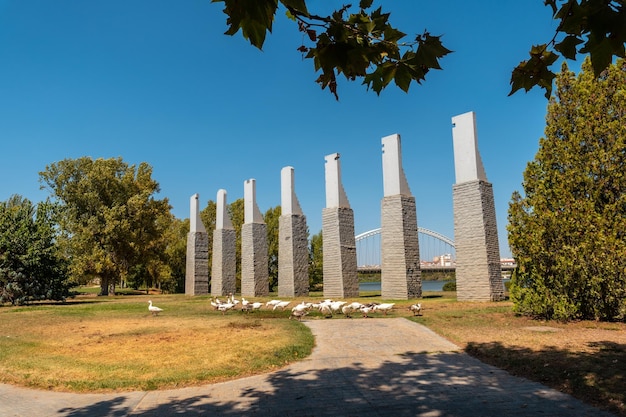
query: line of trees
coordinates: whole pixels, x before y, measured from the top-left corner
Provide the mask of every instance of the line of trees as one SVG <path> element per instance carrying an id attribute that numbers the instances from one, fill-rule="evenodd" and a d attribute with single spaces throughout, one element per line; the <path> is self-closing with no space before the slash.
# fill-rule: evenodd
<path id="1" fill-rule="evenodd" d="M 186 247 L 189 219 L 180 220 L 171 214 L 171 207 L 167 199 L 158 199 L 159 185 L 152 177 L 152 168 L 145 162 L 136 166 L 125 163 L 122 158 L 94 159 L 83 157 L 76 159 L 66 159 L 49 165 L 40 174 L 41 187 L 50 190 L 50 198 L 37 206 L 17 195 L 0 204 L 0 303 L 24 304 L 43 299 L 62 301 L 69 296 L 71 287 L 96 282 L 100 283 L 100 295 L 115 294 L 116 287 L 144 288 L 158 288 L 166 292 L 184 292 L 186 259 Z M 268 209 L 263 218 L 268 226 L 269 286 L 274 290 L 278 283 L 278 221 L 282 211 L 279 206 Z M 237 276 L 240 281 L 241 245 L 241 227 L 244 221 L 244 201 L 240 198 L 227 207 L 237 234 Z M 321 232 L 312 239 L 311 262 L 311 285 L 321 288 L 322 275 Z M 216 203 L 210 200 L 200 214 L 211 240 L 215 224 Z M 213 256 L 209 251 L 209 263 Z"/>
<path id="2" fill-rule="evenodd" d="M 281 215 L 281 207 L 277 206 L 267 210 L 263 215 L 267 228 L 268 252 L 268 271 L 270 291 L 276 291 L 278 284 L 278 264 L 279 242 L 279 219 Z M 322 231 L 310 238 L 309 253 L 309 280 L 310 288 L 320 290 L 323 281 L 322 268 Z M 240 287 L 241 273 L 240 267 L 241 263 L 241 231 L 244 220 L 244 199 L 237 199 L 226 207 L 236 233 L 236 243 L 237 287 Z M 212 199 L 200 213 L 201 218 L 208 234 L 209 242 L 212 242 L 216 219 L 216 203 Z M 209 266 L 212 261 L 212 249 L 209 245 Z"/>

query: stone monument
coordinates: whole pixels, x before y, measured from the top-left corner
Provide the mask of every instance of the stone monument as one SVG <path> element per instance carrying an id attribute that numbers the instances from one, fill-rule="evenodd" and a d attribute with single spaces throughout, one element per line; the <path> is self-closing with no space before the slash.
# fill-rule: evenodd
<path id="1" fill-rule="evenodd" d="M 245 181 L 244 186 L 244 224 L 242 225 L 241 240 L 241 295 L 251 297 L 268 295 L 269 291 L 268 259 L 267 226 L 264 221 L 263 217 L 256 203 L 256 182 L 253 178 Z"/>
<path id="2" fill-rule="evenodd" d="M 382 158 L 384 194 L 381 205 L 381 297 L 389 299 L 403 299 L 418 298 L 422 296 L 418 230 L 415 198 L 411 193 L 402 165 L 400 136 L 395 134 L 382 138 L 383 151 Z"/>
<path id="3" fill-rule="evenodd" d="M 309 290 L 309 284 L 308 269 L 309 259 L 306 218 L 303 213 L 294 190 L 294 168 L 289 166 L 281 169 L 281 215 L 279 219 L 279 241 L 278 264 L 278 296 L 285 297 L 308 296 Z"/>
<path id="4" fill-rule="evenodd" d="M 355 234 L 354 229 L 354 216 L 341 181 L 341 174 L 338 152 L 325 156 L 325 162 L 326 207 L 322 211 L 323 259 L 323 291 L 324 297 L 336 297 L 343 298 L 359 296 L 359 285 L 357 273 L 357 264 Z"/>
<path id="5" fill-rule="evenodd" d="M 221 189 L 217 191 L 216 210 L 216 223 L 213 235 L 213 243 L 211 283 L 211 294 L 214 296 L 222 296 L 236 293 L 236 232 L 227 211 L 227 207 L 226 200 L 227 194 L 226 190 Z"/>
<path id="6" fill-rule="evenodd" d="M 504 290 L 502 278 L 495 208 L 492 184 L 488 182 L 478 149 L 475 116 L 474 111 L 452 117 L 453 129 L 453 141 L 456 181 L 453 190 L 454 227 L 455 233 L 457 299 L 461 301 L 499 301 L 504 299 Z"/>
<path id="7" fill-rule="evenodd" d="M 186 266 L 185 291 L 185 295 L 201 295 L 208 294 L 209 284 L 208 249 L 208 235 L 199 214 L 199 194 L 196 193 L 190 197 L 190 231 L 187 237 Z"/>

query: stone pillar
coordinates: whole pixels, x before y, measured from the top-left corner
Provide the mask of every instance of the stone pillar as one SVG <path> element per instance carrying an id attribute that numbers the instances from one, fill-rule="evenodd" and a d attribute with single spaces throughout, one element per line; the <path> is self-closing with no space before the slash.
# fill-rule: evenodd
<path id="1" fill-rule="evenodd" d="M 294 190 L 294 167 L 284 167 L 281 171 L 281 215 L 279 219 L 279 242 L 278 265 L 278 296 L 285 297 L 308 296 L 309 292 L 309 284 L 308 269 L 309 259 L 306 218 L 303 214 Z"/>
<path id="2" fill-rule="evenodd" d="M 453 187 L 453 200 L 456 260 L 457 299 L 461 301 L 499 301 L 504 299 L 504 291 L 501 270 L 498 234 L 492 185 L 488 182 L 478 149 L 475 116 L 472 111 L 452 118 L 456 183 Z"/>
<path id="3" fill-rule="evenodd" d="M 208 249 L 208 235 L 199 214 L 199 194 L 193 194 L 190 199 L 190 231 L 187 237 L 186 267 L 185 290 L 185 294 L 190 295 L 199 295 L 208 294 L 209 284 Z"/>
<path id="4" fill-rule="evenodd" d="M 213 234 L 213 244 L 211 286 L 211 294 L 214 296 L 222 296 L 236 293 L 236 232 L 227 211 L 226 199 L 227 195 L 226 190 L 221 189 L 217 191 L 216 208 L 216 227 Z"/>
<path id="5" fill-rule="evenodd" d="M 383 152 L 382 158 L 383 170 L 384 197 L 381 204 L 381 297 L 391 299 L 403 299 L 418 298 L 422 296 L 418 230 L 415 198 L 410 191 L 402 165 L 400 136 L 396 134 L 382 138 Z"/>
<path id="6" fill-rule="evenodd" d="M 269 295 L 268 255 L 267 232 L 267 228 L 262 215 L 256 203 L 256 182 L 253 178 L 244 182 L 244 224 L 242 225 L 241 272 L 241 295 L 250 297 L 261 296 Z"/>
<path id="7" fill-rule="evenodd" d="M 359 285 L 357 273 L 357 262 L 353 211 L 350 207 L 345 191 L 342 186 L 339 159 L 339 153 L 326 155 L 325 175 L 326 191 L 326 207 L 322 211 L 323 257 L 323 292 L 325 297 L 359 297 Z"/>

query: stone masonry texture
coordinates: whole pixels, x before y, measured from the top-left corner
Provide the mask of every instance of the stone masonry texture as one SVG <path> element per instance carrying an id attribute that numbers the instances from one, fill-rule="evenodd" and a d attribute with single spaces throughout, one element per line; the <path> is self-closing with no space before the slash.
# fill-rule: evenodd
<path id="1" fill-rule="evenodd" d="M 394 195 L 384 197 L 381 204 L 381 249 L 382 255 L 381 264 L 381 297 L 388 299 L 405 299 L 418 298 L 422 296 L 418 230 L 415 198 L 412 196 Z"/>
<path id="2" fill-rule="evenodd" d="M 268 258 L 267 227 L 265 223 L 246 223 L 242 225 L 241 238 L 241 295 L 250 297 L 265 296 L 269 294 Z"/>
<path id="3" fill-rule="evenodd" d="M 453 185 L 454 228 L 455 232 L 457 300 L 462 301 L 499 301 L 504 299 L 504 290 L 501 272 L 499 246 L 492 184 L 482 180 L 476 180 Z"/>
<path id="4" fill-rule="evenodd" d="M 236 231 L 233 229 L 215 229 L 213 235 L 213 247 L 211 277 L 211 294 L 214 296 L 224 296 L 236 293 Z"/>
<path id="5" fill-rule="evenodd" d="M 278 296 L 283 297 L 308 296 L 309 290 L 309 283 L 308 270 L 309 258 L 306 217 L 303 215 L 292 214 L 294 215 L 284 215 L 279 218 L 279 242 L 278 265 Z"/>
<path id="6" fill-rule="evenodd" d="M 187 238 L 186 267 L 185 290 L 185 294 L 190 295 L 203 295 L 208 294 L 209 284 L 208 249 L 208 234 L 205 232 L 189 232 Z"/>
<path id="7" fill-rule="evenodd" d="M 354 227 L 354 217 L 352 208 L 338 207 L 322 209 L 323 256 L 323 289 L 324 297 L 337 297 L 344 298 L 359 296 L 359 286 L 357 274 L 357 263 Z"/>

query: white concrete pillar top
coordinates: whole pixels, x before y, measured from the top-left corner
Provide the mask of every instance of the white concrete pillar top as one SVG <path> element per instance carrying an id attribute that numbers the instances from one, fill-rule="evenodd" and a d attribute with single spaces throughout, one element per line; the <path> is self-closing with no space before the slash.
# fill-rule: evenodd
<path id="1" fill-rule="evenodd" d="M 394 134 L 382 138 L 382 154 L 383 176 L 383 189 L 385 197 L 396 195 L 412 196 L 402 165 L 401 144 L 400 134 Z"/>
<path id="2" fill-rule="evenodd" d="M 290 215 L 295 214 L 299 215 L 303 214 L 299 202 L 295 193 L 294 178 L 294 167 L 288 166 L 281 169 L 281 215 Z"/>
<path id="3" fill-rule="evenodd" d="M 232 223 L 227 211 L 227 192 L 223 189 L 219 189 L 217 193 L 216 204 L 216 230 L 227 229 L 233 229 Z"/>
<path id="4" fill-rule="evenodd" d="M 477 133 L 475 116 L 475 112 L 469 112 L 452 117 L 453 129 L 452 127 L 456 182 L 458 184 L 469 181 L 480 180 L 487 181 L 487 179 L 478 148 Z"/>
<path id="5" fill-rule="evenodd" d="M 341 181 L 341 172 L 339 159 L 340 157 L 339 153 L 335 153 L 325 156 L 325 174 L 326 196 L 326 208 L 350 208 L 349 202 Z"/>
<path id="6" fill-rule="evenodd" d="M 190 196 L 190 232 L 193 233 L 198 232 L 202 232 L 206 233 L 205 227 L 200 217 L 199 204 L 199 194 L 197 193 Z"/>
<path id="7" fill-rule="evenodd" d="M 249 179 L 244 182 L 244 223 L 248 224 L 253 223 L 264 223 L 263 216 L 257 205 L 256 200 L 256 179 Z"/>

